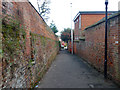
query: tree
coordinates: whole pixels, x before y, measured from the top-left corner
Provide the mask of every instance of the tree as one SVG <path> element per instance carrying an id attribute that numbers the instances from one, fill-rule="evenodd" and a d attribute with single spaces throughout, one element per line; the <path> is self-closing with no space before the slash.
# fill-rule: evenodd
<path id="1" fill-rule="evenodd" d="M 68 42 L 68 40 L 71 40 L 71 29 L 69 28 L 64 28 L 64 29 L 61 33 L 61 39 L 66 42 Z"/>
<path id="2" fill-rule="evenodd" d="M 49 9 L 50 0 L 37 0 L 38 7 L 39 13 L 45 20 L 48 20 L 49 18 L 48 14 L 50 14 L 50 7 Z"/>
<path id="3" fill-rule="evenodd" d="M 56 32 L 57 34 L 58 30 L 56 26 L 52 20 L 52 23 L 50 23 L 50 27 L 55 34 Z"/>

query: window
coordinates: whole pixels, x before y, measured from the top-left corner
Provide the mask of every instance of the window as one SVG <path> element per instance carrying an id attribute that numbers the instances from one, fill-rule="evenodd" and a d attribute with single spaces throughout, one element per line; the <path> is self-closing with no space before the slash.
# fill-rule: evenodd
<path id="1" fill-rule="evenodd" d="M 78 18 L 77 21 L 78 23 Z"/>
<path id="2" fill-rule="evenodd" d="M 79 17 L 79 29 L 81 29 L 81 14 Z"/>

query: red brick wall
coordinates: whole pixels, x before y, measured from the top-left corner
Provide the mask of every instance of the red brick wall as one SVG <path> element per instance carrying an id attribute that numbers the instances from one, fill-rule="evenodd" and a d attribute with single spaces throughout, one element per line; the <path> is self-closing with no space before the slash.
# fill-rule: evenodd
<path id="1" fill-rule="evenodd" d="M 2 55 L 0 51 L 0 87 L 2 87 Z M 2 28 L 2 22 L 0 18 L 0 50 L 2 50 L 2 42 L 1 44 L 2 38 L 2 32 L 1 34 Z M 2 4 L 1 0 L 0 1 L 0 17 L 1 19 L 2 11 Z"/>
<path id="2" fill-rule="evenodd" d="M 106 16 L 104 15 L 106 14 L 96 14 L 98 15 L 94 14 L 84 14 L 82 15 L 81 16 L 81 23 L 82 21 L 81 26 L 81 30 L 83 30 L 87 27 L 97 22 Z"/>
<path id="3" fill-rule="evenodd" d="M 105 17 L 105 14 L 82 14 L 81 17 L 81 29 L 79 29 L 79 16 L 76 20 L 76 23 L 73 24 L 75 24 L 74 27 L 75 25 L 74 36 L 75 40 L 77 40 L 76 37 L 78 38 L 82 37 L 82 33 L 81 30 L 83 30 L 89 26 L 93 24 L 94 24 L 100 20 Z M 77 22 L 77 20 L 78 20 L 78 21 Z"/>
<path id="4" fill-rule="evenodd" d="M 91 27 L 86 30 L 85 31 L 85 41 L 80 41 L 78 42 L 80 43 L 76 42 L 76 48 L 78 49 L 75 49 L 77 53 L 80 57 L 84 59 L 99 70 L 99 71 L 103 72 L 104 70 L 104 62 L 105 42 L 104 44 L 105 40 L 105 22 L 102 22 L 95 26 Z M 111 78 L 115 81 L 116 81 L 116 83 L 120 84 L 120 61 L 119 57 L 120 53 L 120 48 L 119 50 L 120 45 L 119 43 L 120 41 L 118 37 L 120 36 L 119 32 L 119 28 L 120 24 L 118 19 L 118 15 L 117 17 L 113 17 L 109 19 L 108 26 L 108 74 L 110 77 Z"/>
<path id="5" fill-rule="evenodd" d="M 120 60 L 120 16 L 118 16 L 118 39 L 119 43 L 118 48 L 118 59 Z M 119 66 L 118 64 L 119 71 L 120 73 L 120 62 L 119 60 L 118 62 Z M 120 74 L 119 75 L 120 77 Z"/>
<path id="6" fill-rule="evenodd" d="M 8 3 L 2 3 L 6 6 L 2 6 L 3 12 L 3 18 L 6 16 L 10 15 L 11 19 L 14 20 L 19 21 L 20 23 L 20 25 L 26 33 L 25 44 L 24 43 L 22 38 L 21 39 L 20 37 L 19 43 L 22 43 L 22 45 L 20 45 L 19 49 L 16 48 L 17 53 L 16 53 L 10 57 L 7 51 L 6 52 L 6 47 L 4 43 L 3 47 L 4 53 L 3 52 L 2 65 L 2 69 L 3 83 L 0 82 L 0 86 L 1 84 L 3 88 L 11 88 L 9 87 L 18 88 L 29 88 L 34 86 L 34 84 L 38 82 L 43 76 L 45 72 L 49 67 L 49 66 L 54 59 L 59 49 L 58 40 L 57 38 L 52 31 L 47 25 L 41 17 L 33 7 L 30 3 L 26 2 L 10 2 Z M 5 40 L 4 38 L 2 42 L 6 41 Z M 21 33 L 20 34 L 18 34 L 22 37 Z M 12 31 L 11 34 L 13 33 Z M 1 62 L 0 64 L 1 66 Z M 0 78 L 1 80 L 1 76 Z M 33 63 L 35 64 L 32 64 Z"/>
<path id="7" fill-rule="evenodd" d="M 73 47 L 74 53 L 74 54 L 78 54 L 77 53 L 76 43 L 74 43 L 74 49 Z"/>
<path id="8" fill-rule="evenodd" d="M 71 52 L 72 52 L 71 47 L 71 41 L 68 41 L 68 51 Z"/>

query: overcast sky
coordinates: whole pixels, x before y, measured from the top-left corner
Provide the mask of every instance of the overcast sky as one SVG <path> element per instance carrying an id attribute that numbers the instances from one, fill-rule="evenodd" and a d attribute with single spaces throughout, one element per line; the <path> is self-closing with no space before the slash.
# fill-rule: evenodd
<path id="1" fill-rule="evenodd" d="M 51 1 L 50 6 L 49 4 L 51 11 L 49 12 L 51 12 L 49 16 L 50 16 L 50 18 L 47 23 L 49 26 L 51 21 L 52 23 L 52 19 L 54 21 L 60 33 L 63 30 L 65 29 L 63 28 L 69 28 L 67 27 L 71 28 L 71 9 L 70 5 L 71 7 L 70 3 L 72 3 L 72 19 L 74 19 L 75 15 L 80 11 L 105 11 L 105 0 L 49 0 Z M 118 3 L 120 0 L 109 0 L 108 9 L 110 11 L 118 11 Z M 32 1 L 31 2 L 38 11 L 37 3 L 37 0 L 30 0 L 28 1 Z M 74 23 L 72 23 L 72 28 L 74 28 Z M 59 33 L 58 33 L 59 36 L 61 34 Z"/>

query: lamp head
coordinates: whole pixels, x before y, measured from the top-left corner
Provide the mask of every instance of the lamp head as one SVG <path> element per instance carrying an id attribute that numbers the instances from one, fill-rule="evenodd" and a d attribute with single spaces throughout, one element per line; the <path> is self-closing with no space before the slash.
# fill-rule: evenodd
<path id="1" fill-rule="evenodd" d="M 105 0 L 105 2 L 108 2 L 108 0 Z"/>
<path id="2" fill-rule="evenodd" d="M 105 4 L 108 4 L 108 0 L 105 0 Z"/>

